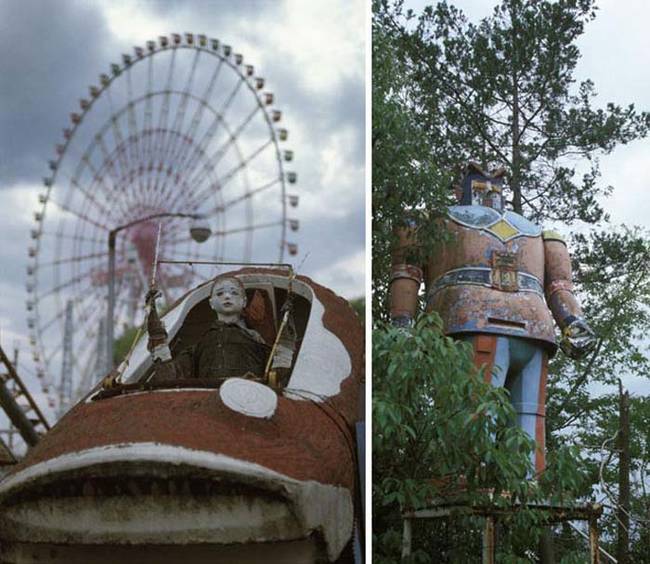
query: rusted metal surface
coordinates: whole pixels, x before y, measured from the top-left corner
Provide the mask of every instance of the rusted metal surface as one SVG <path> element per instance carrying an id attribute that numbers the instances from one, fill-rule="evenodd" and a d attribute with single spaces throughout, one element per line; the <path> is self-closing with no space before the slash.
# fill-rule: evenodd
<path id="1" fill-rule="evenodd" d="M 544 241 L 545 255 L 545 284 L 548 303 L 555 319 L 562 328 L 566 325 L 565 320 L 573 318 L 581 318 L 583 314 L 577 300 L 573 294 L 571 263 L 566 244 L 557 240 L 553 239 Z"/>
<path id="2" fill-rule="evenodd" d="M 394 277 L 392 283 L 390 310 L 391 319 L 396 320 L 403 318 L 412 319 L 416 314 L 418 307 L 418 297 L 421 281 L 417 281 L 412 278 L 400 277 Z"/>
<path id="3" fill-rule="evenodd" d="M 555 347 L 555 334 L 551 317 L 543 298 L 532 292 L 524 292 L 513 294 L 479 286 L 457 285 L 443 288 L 430 297 L 427 306 L 427 310 L 433 310 L 439 313 L 444 323 L 444 329 L 447 334 L 464 333 L 485 333 L 507 335 L 535 339 L 548 343 L 549 347 Z"/>
<path id="4" fill-rule="evenodd" d="M 553 353 L 556 348 L 553 318 L 564 329 L 566 319 L 581 318 L 582 312 L 572 292 L 570 259 L 565 243 L 556 235 L 551 235 L 517 214 L 474 205 L 460 205 L 451 207 L 448 217 L 432 219 L 440 224 L 439 229 L 447 232 L 449 237 L 436 243 L 435 248 L 422 250 L 418 247 L 416 226 L 410 224 L 397 230 L 398 242 L 392 256 L 393 270 L 402 275 L 394 276 L 391 288 L 391 317 L 414 316 L 417 305 L 417 277 L 403 275 L 424 266 L 428 296 L 427 310 L 440 313 L 446 334 L 469 333 L 491 333 L 535 339 L 544 342 Z M 425 264 L 417 264 L 417 255 L 427 256 Z"/>
<path id="5" fill-rule="evenodd" d="M 215 453 L 259 464 L 300 480 L 312 479 L 321 482 L 352 487 L 355 466 L 349 446 L 352 442 L 351 431 L 343 424 L 337 425 L 338 414 L 329 406 L 318 407 L 307 401 L 294 401 L 279 397 L 277 411 L 271 420 L 251 418 L 232 411 L 221 402 L 216 390 L 178 390 L 166 392 L 147 392 L 108 399 L 79 405 L 63 418 L 15 470 L 19 471 L 30 465 L 67 454 L 102 446 L 146 442 L 151 442 Z"/>
<path id="6" fill-rule="evenodd" d="M 546 526 L 550 524 L 579 520 L 588 522 L 589 526 L 590 560 L 591 564 L 600 564 L 598 521 L 603 512 L 603 506 L 599 504 L 583 503 L 568 504 L 528 503 L 514 502 L 511 506 L 494 505 L 488 502 L 480 503 L 472 503 L 465 494 L 451 496 L 434 500 L 429 506 L 415 510 L 406 511 L 402 513 L 404 523 L 409 522 L 411 527 L 414 519 L 450 519 L 456 516 L 465 515 L 472 515 L 486 518 L 485 527 L 483 533 L 483 562 L 494 562 L 494 552 L 496 548 L 496 541 L 494 537 L 494 531 L 499 517 L 508 517 L 524 509 L 540 512 L 538 526 Z M 403 551 L 405 545 L 406 535 L 403 535 Z M 409 555 L 412 548 L 412 543 L 409 543 Z M 491 553 L 493 560 L 486 560 Z"/>
<path id="7" fill-rule="evenodd" d="M 441 228 L 447 231 L 451 235 L 447 241 L 442 241 L 429 253 L 428 270 L 430 283 L 446 272 L 455 268 L 467 266 L 485 267 L 492 268 L 493 254 L 507 252 L 515 256 L 517 270 L 530 274 L 543 281 L 544 273 L 544 249 L 541 237 L 520 236 L 505 242 L 492 234 L 477 228 L 464 226 L 449 218 L 436 220 L 441 222 Z"/>
<path id="8" fill-rule="evenodd" d="M 552 318 L 543 298 L 538 291 L 532 291 L 537 285 L 530 284 L 531 291 L 524 290 L 520 281 L 525 276 L 533 277 L 540 289 L 544 278 L 544 247 L 541 237 L 521 236 L 505 242 L 495 236 L 480 230 L 463 226 L 451 220 L 442 220 L 452 236 L 449 241 L 441 242 L 429 259 L 427 271 L 430 296 L 426 309 L 437 311 L 442 317 L 446 334 L 477 332 L 510 335 L 537 339 L 555 347 L 555 336 Z M 482 269 L 488 275 L 485 280 L 466 284 L 454 284 L 437 288 L 436 284 L 445 274 L 456 269 L 468 268 Z"/>
<path id="9" fill-rule="evenodd" d="M 0 436 L 0 467 L 5 466 L 16 464 L 17 460 L 3 439 Z"/>

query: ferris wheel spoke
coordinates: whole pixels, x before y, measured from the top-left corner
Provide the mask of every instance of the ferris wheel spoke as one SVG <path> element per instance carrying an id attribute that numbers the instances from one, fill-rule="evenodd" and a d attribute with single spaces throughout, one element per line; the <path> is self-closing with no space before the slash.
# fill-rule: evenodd
<path id="1" fill-rule="evenodd" d="M 260 193 L 265 191 L 271 188 L 280 182 L 280 177 L 273 180 L 260 186 L 241 196 L 232 199 L 227 202 L 221 206 L 218 207 L 213 210 L 213 213 L 222 213 L 236 205 L 249 199 Z"/>
<path id="2" fill-rule="evenodd" d="M 142 156 L 140 149 L 137 119 L 133 99 L 133 93 L 131 71 L 131 66 L 130 63 L 127 67 L 126 77 L 127 75 L 127 120 L 129 136 L 129 144 L 132 148 L 132 155 L 131 162 L 136 163 L 141 162 Z"/>
<path id="3" fill-rule="evenodd" d="M 86 200 L 92 203 L 97 207 L 101 214 L 106 216 L 111 214 L 110 210 L 103 205 L 95 196 L 92 191 L 81 183 L 77 174 L 80 172 L 79 169 L 75 172 L 75 177 L 71 177 L 65 170 L 61 172 L 62 176 L 68 181 L 70 185 L 79 190 Z M 73 195 L 73 191 L 68 191 L 68 201 Z M 84 173 L 82 169 L 80 173 Z M 92 172 L 91 168 L 88 169 Z"/>
<path id="4" fill-rule="evenodd" d="M 265 149 L 273 142 L 268 141 L 243 160 L 236 166 L 219 178 L 217 182 L 221 190 L 235 177 L 237 173 L 241 171 Z"/>
<path id="5" fill-rule="evenodd" d="M 144 116 L 144 131 L 150 131 L 153 129 L 153 80 L 154 76 L 153 67 L 153 57 L 148 57 L 147 61 L 147 77 L 145 97 Z M 149 153 L 145 150 L 145 154 Z"/>
<path id="6" fill-rule="evenodd" d="M 93 173 L 93 178 L 97 180 L 98 185 L 103 189 L 102 192 L 107 202 L 116 202 L 115 193 L 119 188 L 120 180 L 120 176 L 115 165 L 115 159 L 105 144 L 102 134 L 98 134 L 95 139 L 96 144 L 99 148 L 102 155 L 103 161 L 101 166 L 101 170 L 97 170 L 92 164 L 89 159 L 87 160 L 89 168 Z M 100 171 L 107 170 L 112 182 L 112 186 L 108 186 L 104 181 L 104 176 Z M 113 216 L 113 212 L 109 212 L 109 217 Z"/>
<path id="7" fill-rule="evenodd" d="M 167 75 L 166 84 L 163 94 L 163 99 L 161 109 L 160 117 L 158 125 L 158 129 L 166 132 L 168 125 L 169 114 L 170 108 L 170 100 L 172 89 L 172 83 L 175 66 L 177 50 L 176 48 L 172 48 L 172 53 Z M 164 154 L 165 143 L 164 145 L 164 138 L 162 144 L 158 151 L 160 155 Z"/>
<path id="8" fill-rule="evenodd" d="M 214 112 L 215 116 L 211 125 L 201 142 L 200 145 L 204 151 L 206 150 L 208 145 L 214 137 L 218 129 L 219 123 L 224 123 L 224 117 L 245 81 L 244 77 L 240 76 L 229 95 L 218 111 Z M 193 168 L 195 165 L 194 161 L 187 166 Z M 204 141 L 208 142 L 203 146 Z"/>
<path id="9" fill-rule="evenodd" d="M 223 59 L 219 59 L 218 63 L 215 67 L 207 87 L 202 97 L 198 102 L 197 107 L 191 120 L 189 128 L 186 133 L 186 138 L 194 138 L 197 131 L 207 105 L 207 100 L 211 99 L 214 88 L 223 65 Z M 178 163 L 183 163 L 185 159 L 185 153 L 178 156 Z"/>
<path id="10" fill-rule="evenodd" d="M 101 192 L 110 193 L 110 187 L 105 185 L 103 176 L 99 174 L 98 170 L 94 165 L 91 158 L 92 153 L 97 145 L 99 139 L 101 141 L 101 135 L 97 134 L 87 149 L 82 153 L 77 166 L 75 167 L 73 176 L 71 176 L 64 170 L 60 170 L 58 174 L 61 174 L 77 185 L 82 186 L 78 180 L 84 173 L 86 167 L 92 175 L 94 180 L 98 181 L 99 186 L 103 189 Z M 96 199 L 91 191 L 86 191 L 83 195 Z M 72 195 L 70 192 L 68 196 Z"/>
<path id="11" fill-rule="evenodd" d="M 212 176 L 216 168 L 219 161 L 225 154 L 230 147 L 234 149 L 240 162 L 244 161 L 241 151 L 238 146 L 237 137 L 220 114 L 215 114 L 215 119 L 219 120 L 227 134 L 227 141 L 215 153 L 212 158 L 208 157 L 203 166 L 192 175 L 193 171 L 188 167 L 186 170 L 186 174 L 191 177 L 189 184 L 195 187 L 189 197 L 194 197 L 194 193 L 198 191 L 202 183 L 207 179 L 210 181 L 207 188 L 202 192 L 210 192 L 214 186 L 219 187 L 218 180 Z M 247 121 L 248 120 L 244 120 L 244 128 Z"/>
<path id="12" fill-rule="evenodd" d="M 107 240 L 75 234 L 71 234 L 56 232 L 55 231 L 43 230 L 40 234 L 41 237 L 55 237 L 61 239 L 91 243 L 96 244 L 105 244 Z"/>
<path id="13" fill-rule="evenodd" d="M 40 293 L 39 294 L 39 299 L 42 300 L 50 296 L 58 293 L 68 288 L 77 284 L 85 279 L 91 279 L 93 274 L 94 268 L 86 271 L 81 274 L 74 276 L 55 286 Z"/>
<path id="14" fill-rule="evenodd" d="M 119 115 L 114 111 L 113 107 L 112 96 L 109 88 L 106 92 L 111 114 L 109 120 L 114 139 L 114 146 L 123 146 L 123 135 L 119 123 Z M 122 170 L 126 171 L 128 167 L 128 162 L 126 156 L 122 151 L 118 151 L 117 156 L 118 161 Z"/>
<path id="15" fill-rule="evenodd" d="M 209 166 L 210 170 L 214 170 L 223 157 L 226 155 L 231 147 L 235 147 L 239 136 L 248 124 L 259 110 L 257 106 L 252 113 L 231 133 L 226 142 L 221 145 L 213 154 L 209 159 Z M 273 140 L 268 140 L 263 146 L 250 157 L 249 160 L 255 157 L 262 150 L 271 144 Z"/>
<path id="16" fill-rule="evenodd" d="M 195 53 L 190 71 L 184 88 L 181 95 L 181 99 L 178 105 L 172 128 L 175 131 L 181 131 L 188 103 L 190 99 L 190 94 L 201 51 L 196 49 Z"/>
<path id="17" fill-rule="evenodd" d="M 95 226 L 101 229 L 108 231 L 110 230 L 108 226 L 104 224 L 94 220 L 82 213 L 70 207 L 64 205 L 51 198 L 50 197 L 50 201 L 60 209 L 65 212 L 69 213 L 73 215 L 79 219 Z"/>
<path id="18" fill-rule="evenodd" d="M 200 161 L 199 158 L 206 154 L 207 148 L 209 146 L 217 132 L 219 124 L 223 122 L 222 118 L 219 114 L 215 113 L 212 122 L 197 145 L 195 146 L 194 150 L 189 153 L 188 158 L 179 164 L 179 172 L 183 174 L 190 173 L 197 165 Z"/>
<path id="19" fill-rule="evenodd" d="M 93 253 L 85 255 L 68 257 L 51 261 L 39 263 L 39 267 L 49 267 L 72 263 L 78 262 L 82 262 L 88 260 L 99 258 L 107 257 L 109 253 L 105 252 L 101 252 L 97 253 Z"/>

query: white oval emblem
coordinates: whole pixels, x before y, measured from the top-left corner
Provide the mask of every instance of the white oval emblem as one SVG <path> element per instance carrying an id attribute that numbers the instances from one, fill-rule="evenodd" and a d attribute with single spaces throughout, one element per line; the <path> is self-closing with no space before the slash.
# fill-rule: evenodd
<path id="1" fill-rule="evenodd" d="M 219 390 L 220 397 L 224 404 L 232 410 L 248 416 L 260 418 L 271 418 L 277 407 L 277 396 L 273 390 L 263 384 L 240 378 L 230 378 L 223 383 Z"/>

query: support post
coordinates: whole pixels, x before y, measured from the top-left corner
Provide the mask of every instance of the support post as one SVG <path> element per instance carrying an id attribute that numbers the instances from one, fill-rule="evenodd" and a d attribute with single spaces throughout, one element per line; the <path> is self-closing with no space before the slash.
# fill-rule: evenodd
<path id="1" fill-rule="evenodd" d="M 402 552 L 401 557 L 403 561 L 411 555 L 412 541 L 412 522 L 410 518 L 403 518 L 403 529 Z"/>
<path id="2" fill-rule="evenodd" d="M 598 518 L 592 514 L 589 519 L 589 534 L 590 556 L 590 564 L 600 564 L 599 536 L 598 525 Z"/>
<path id="3" fill-rule="evenodd" d="M 482 560 L 482 564 L 495 564 L 495 519 L 493 515 L 486 516 L 483 534 Z"/>

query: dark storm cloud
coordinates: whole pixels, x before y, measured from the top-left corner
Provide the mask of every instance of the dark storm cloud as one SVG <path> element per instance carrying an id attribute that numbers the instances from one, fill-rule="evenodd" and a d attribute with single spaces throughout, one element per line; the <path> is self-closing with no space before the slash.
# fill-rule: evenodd
<path id="1" fill-rule="evenodd" d="M 87 95 L 87 86 L 96 82 L 98 74 L 103 70 L 98 62 L 107 61 L 106 52 L 111 39 L 99 8 L 88 2 L 23 0 L 0 2 L 0 52 L 4 53 L 0 61 L 0 165 L 0 183 L 2 187 L 22 181 L 36 181 L 46 172 L 46 160 L 53 157 L 53 145 L 61 140 L 61 129 L 69 125 L 68 114 L 78 110 L 78 99 Z"/>

